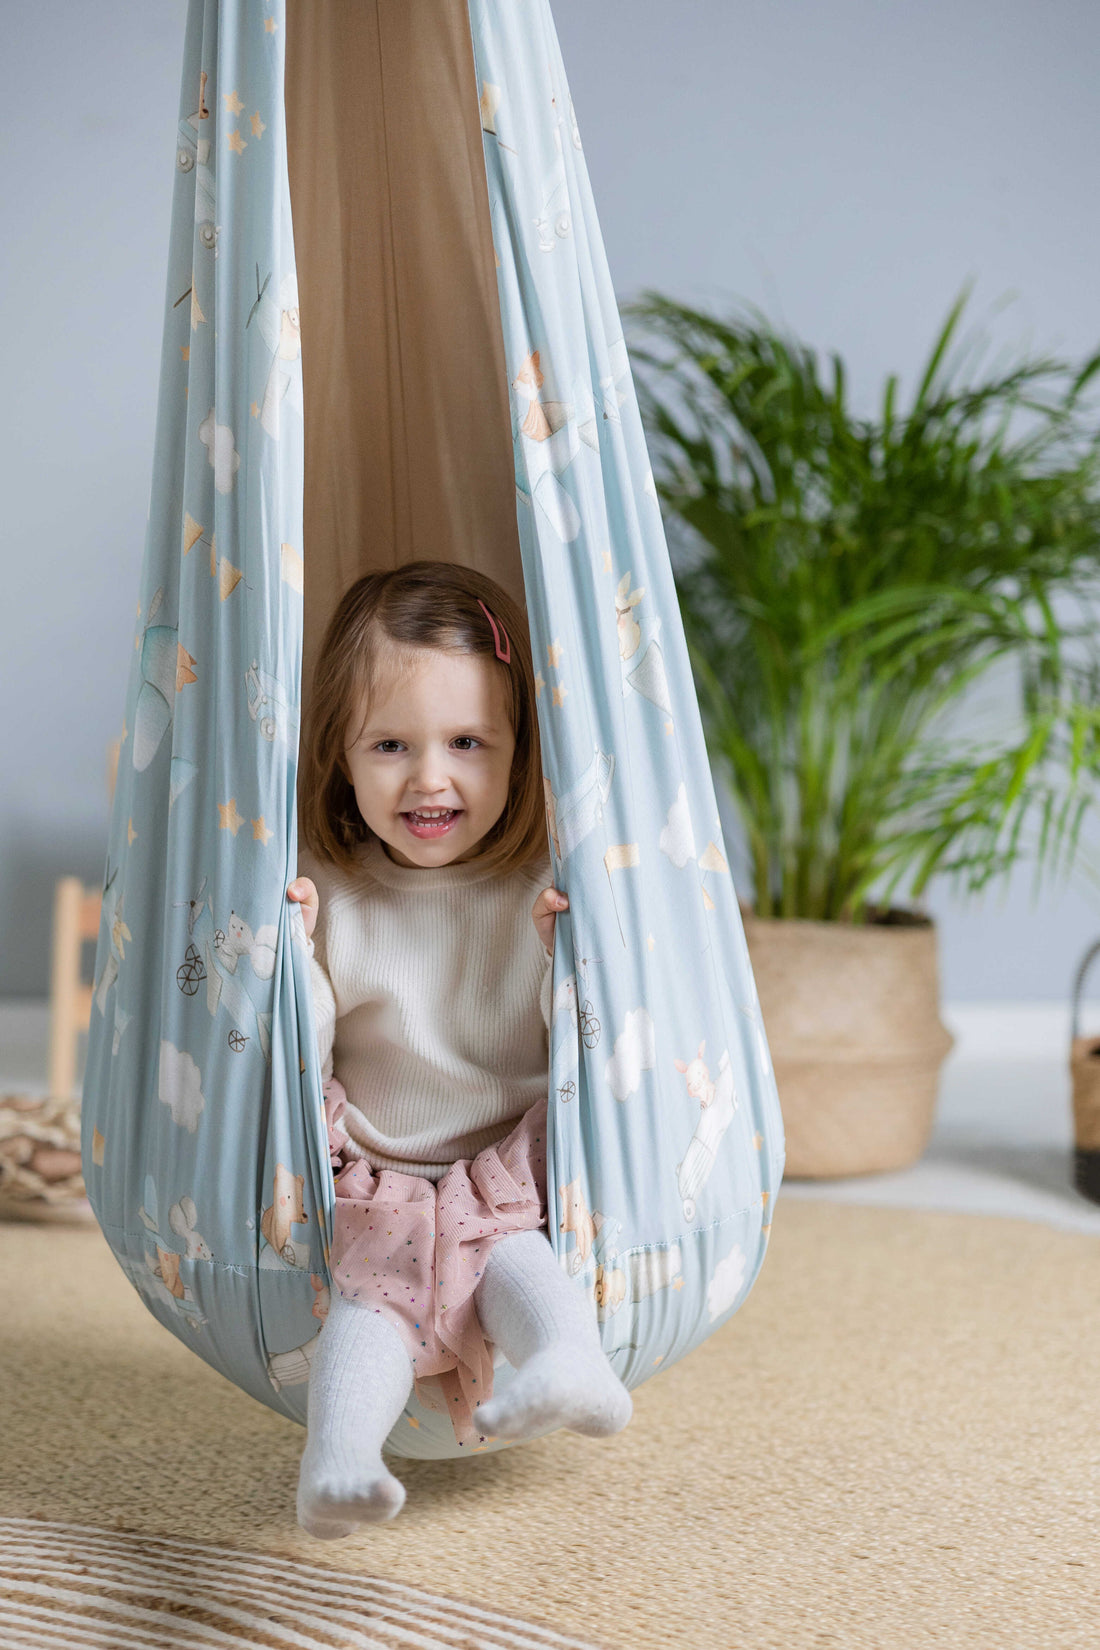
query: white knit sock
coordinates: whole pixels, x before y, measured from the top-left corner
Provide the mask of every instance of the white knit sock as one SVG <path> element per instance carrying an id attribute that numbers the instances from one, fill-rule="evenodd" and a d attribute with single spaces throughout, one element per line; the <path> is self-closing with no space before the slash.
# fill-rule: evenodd
<path id="1" fill-rule="evenodd" d="M 632 1416 L 632 1401 L 601 1349 L 595 1314 L 581 1290 L 566 1278 L 556 1260 L 549 1239 L 541 1230 L 511 1234 L 494 1244 L 474 1299 L 485 1336 L 503 1351 L 518 1373 L 506 1392 L 477 1407 L 474 1417 L 487 1435 L 513 1439 L 533 1436 L 561 1427 L 592 1437 L 604 1437 L 623 1429 Z"/>
<path id="2" fill-rule="evenodd" d="M 321 1331 L 310 1374 L 308 1397 L 308 1440 L 301 1459 L 296 1511 L 300 1526 L 318 1539 L 336 1539 L 352 1534 L 359 1523 L 384 1521 L 397 1515 L 405 1499 L 404 1488 L 382 1463 L 382 1446 L 407 1401 L 413 1382 L 412 1364 L 398 1330 L 377 1312 L 347 1301 L 333 1285 L 328 1317 Z"/>

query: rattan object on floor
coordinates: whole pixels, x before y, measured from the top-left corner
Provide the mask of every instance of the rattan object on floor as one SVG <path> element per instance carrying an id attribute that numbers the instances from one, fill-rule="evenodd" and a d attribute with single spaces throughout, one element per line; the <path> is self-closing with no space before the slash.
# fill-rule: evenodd
<path id="1" fill-rule="evenodd" d="M 8 1096 L 0 1097 L 0 1219 L 93 1221 L 81 1171 L 79 1100 L 52 1096 Z"/>

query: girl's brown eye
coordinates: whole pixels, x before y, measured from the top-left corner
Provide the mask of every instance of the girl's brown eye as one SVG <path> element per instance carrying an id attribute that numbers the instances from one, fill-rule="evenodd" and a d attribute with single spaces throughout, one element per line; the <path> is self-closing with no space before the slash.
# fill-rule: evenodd
<path id="1" fill-rule="evenodd" d="M 396 740 L 379 741 L 372 749 L 379 751 L 385 751 L 386 746 L 400 746 L 401 742 Z M 478 746 L 481 742 L 477 740 L 472 736 L 458 736 L 455 743 L 463 743 L 468 746 Z"/>

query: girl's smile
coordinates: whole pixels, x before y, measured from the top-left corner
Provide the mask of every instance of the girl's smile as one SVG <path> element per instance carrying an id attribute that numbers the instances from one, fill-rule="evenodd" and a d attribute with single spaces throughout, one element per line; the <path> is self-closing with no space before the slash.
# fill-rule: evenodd
<path id="1" fill-rule="evenodd" d="M 428 840 L 443 837 L 456 825 L 461 815 L 461 810 L 433 811 L 429 813 L 419 811 L 402 813 L 401 816 L 412 835 L 421 840 Z"/>

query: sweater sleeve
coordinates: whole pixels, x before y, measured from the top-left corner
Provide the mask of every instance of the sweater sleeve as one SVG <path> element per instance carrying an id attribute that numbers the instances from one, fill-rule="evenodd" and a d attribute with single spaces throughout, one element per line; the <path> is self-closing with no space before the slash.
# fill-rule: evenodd
<path id="1" fill-rule="evenodd" d="M 308 940 L 315 1027 L 323 1081 L 327 1081 L 333 1074 L 333 1050 L 336 1014 L 335 998 L 331 982 L 325 966 L 323 931 L 319 922 L 315 931 L 315 939 Z"/>
<path id="2" fill-rule="evenodd" d="M 545 952 L 547 962 L 540 992 L 540 1008 L 544 1022 L 549 1033 L 551 1027 L 552 987 L 553 967 L 553 953 Z"/>

